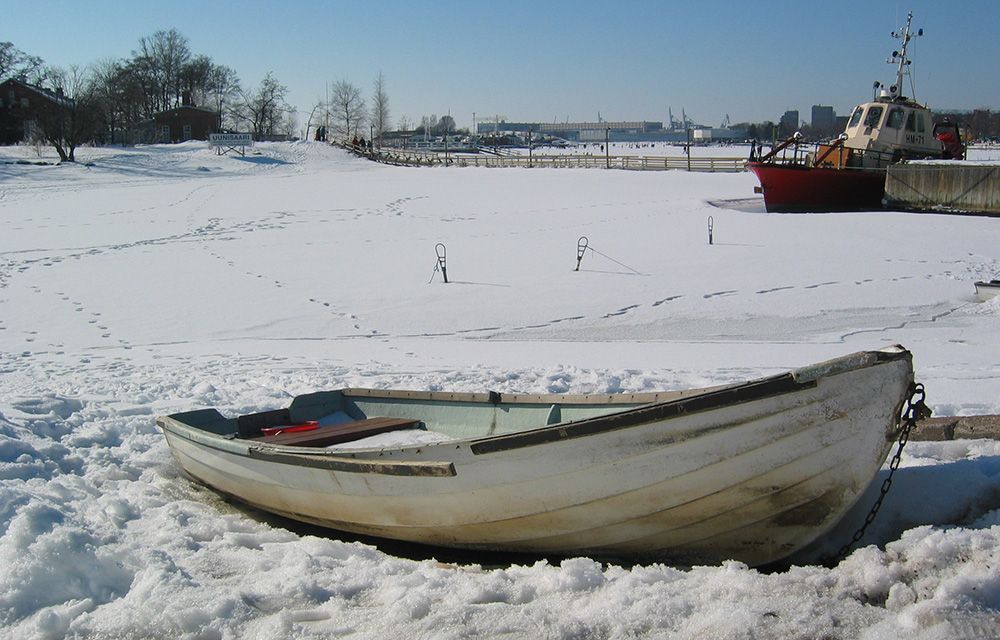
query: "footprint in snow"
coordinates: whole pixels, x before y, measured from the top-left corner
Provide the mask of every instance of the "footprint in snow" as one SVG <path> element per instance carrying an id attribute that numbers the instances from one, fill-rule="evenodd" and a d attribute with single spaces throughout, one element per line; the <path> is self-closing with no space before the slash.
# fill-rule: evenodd
<path id="1" fill-rule="evenodd" d="M 663 304 L 683 297 L 682 295 L 674 295 L 654 302 L 654 303 L 651 305 L 655 307 Z"/>

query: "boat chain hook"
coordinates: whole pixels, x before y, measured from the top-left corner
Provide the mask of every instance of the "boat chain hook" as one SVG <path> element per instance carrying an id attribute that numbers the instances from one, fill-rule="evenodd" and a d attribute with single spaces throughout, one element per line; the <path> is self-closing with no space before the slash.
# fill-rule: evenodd
<path id="1" fill-rule="evenodd" d="M 579 271 L 580 263 L 584 254 L 588 250 L 599 255 L 632 272 L 638 275 L 644 275 L 643 273 L 615 259 L 610 256 L 599 251 L 590 246 L 587 236 L 581 236 L 578 241 L 577 254 L 577 266 L 575 271 Z"/>
<path id="2" fill-rule="evenodd" d="M 435 246 L 435 250 L 437 258 L 433 272 L 428 284 L 432 282 L 435 274 L 439 271 L 442 272 L 444 283 L 448 283 L 446 263 L 446 248 L 444 244 L 439 242 Z"/>
<path id="3" fill-rule="evenodd" d="M 577 262 L 575 271 L 579 271 L 581 261 L 588 247 L 589 241 L 586 236 L 581 236 L 578 241 L 577 254 Z"/>
<path id="4" fill-rule="evenodd" d="M 909 396 L 901 417 L 901 424 L 896 451 L 891 459 L 889 467 L 889 473 L 882 483 L 879 494 L 873 505 L 866 516 L 864 522 L 854 533 L 850 541 L 842 546 L 834 556 L 823 564 L 833 565 L 837 564 L 846 557 L 855 544 L 862 538 L 868 526 L 874 521 L 891 486 L 894 473 L 899 466 L 903 449 L 908 441 L 911 430 L 916 426 L 917 421 L 930 417 L 932 413 L 925 403 L 926 396 L 923 384 L 919 383 L 910 383 Z"/>

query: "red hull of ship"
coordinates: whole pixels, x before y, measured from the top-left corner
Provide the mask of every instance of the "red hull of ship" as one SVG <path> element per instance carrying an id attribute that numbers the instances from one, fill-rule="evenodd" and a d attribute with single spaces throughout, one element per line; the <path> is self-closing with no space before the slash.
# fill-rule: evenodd
<path id="1" fill-rule="evenodd" d="M 886 170 L 842 169 L 750 162 L 747 167 L 757 175 L 764 195 L 765 207 L 768 212 L 814 212 L 876 210 L 882 209 L 886 175 Z"/>

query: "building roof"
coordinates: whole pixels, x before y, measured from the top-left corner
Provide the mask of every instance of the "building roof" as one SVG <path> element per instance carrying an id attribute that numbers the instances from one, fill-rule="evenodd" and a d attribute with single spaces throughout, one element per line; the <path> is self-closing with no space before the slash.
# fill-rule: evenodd
<path id="1" fill-rule="evenodd" d="M 15 78 L 11 78 L 0 83 L 0 87 L 7 85 L 16 85 L 61 106 L 68 107 L 73 105 L 75 101 L 62 94 L 60 90 L 54 91 L 19 80 Z"/>

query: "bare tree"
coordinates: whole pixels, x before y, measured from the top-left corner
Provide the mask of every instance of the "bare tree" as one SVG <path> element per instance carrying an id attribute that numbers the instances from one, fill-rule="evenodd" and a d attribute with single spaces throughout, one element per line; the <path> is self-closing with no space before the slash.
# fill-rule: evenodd
<path id="1" fill-rule="evenodd" d="M 426 135 L 430 135 L 436 133 L 435 129 L 438 123 L 438 118 L 435 113 L 429 116 L 422 116 L 420 125 L 414 130 L 421 134 Z"/>
<path id="2" fill-rule="evenodd" d="M 0 42 L 0 82 L 10 78 L 14 78 L 25 82 L 38 83 L 44 73 L 43 62 L 41 58 L 27 54 L 17 48 L 10 42 Z"/>
<path id="3" fill-rule="evenodd" d="M 118 134 L 124 130 L 126 107 L 126 95 L 123 90 L 127 85 L 121 81 L 123 65 L 118 61 L 111 59 L 104 59 L 95 64 L 91 73 L 90 82 L 90 92 L 98 112 L 100 137 L 113 144 L 117 141 L 125 142 L 125 135 L 121 136 L 120 141 Z"/>
<path id="4" fill-rule="evenodd" d="M 386 92 L 384 76 L 380 71 L 374 82 L 374 89 L 371 101 L 371 121 L 374 128 L 375 135 L 381 140 L 383 133 L 388 129 L 390 116 L 389 105 L 389 100 Z"/>
<path id="5" fill-rule="evenodd" d="M 398 122 L 397 127 L 400 131 L 409 131 L 412 125 L 408 117 L 404 115 L 405 116 L 401 116 Z"/>
<path id="6" fill-rule="evenodd" d="M 287 88 L 276 80 L 270 71 L 262 81 L 259 87 L 249 92 L 241 91 L 239 101 L 235 106 L 235 114 L 238 121 L 244 123 L 250 128 L 255 140 L 260 140 L 265 136 L 272 135 L 278 132 L 283 132 L 288 122 L 285 115 L 292 110 L 285 102 Z"/>
<path id="7" fill-rule="evenodd" d="M 317 119 L 317 114 L 321 121 L 324 111 L 329 108 L 322 100 L 318 100 L 313 106 L 308 117 L 304 134 L 304 139 L 309 140 L 310 138 L 310 132 L 313 128 L 313 124 Z M 316 128 L 317 132 L 316 139 L 319 140 L 321 139 L 320 135 L 322 127 L 322 122 L 317 122 Z"/>
<path id="8" fill-rule="evenodd" d="M 295 137 L 298 126 L 298 114 L 295 109 L 286 105 L 284 122 L 280 123 L 279 133 L 283 134 L 290 139 Z"/>
<path id="9" fill-rule="evenodd" d="M 434 127 L 434 132 L 439 134 L 446 135 L 452 133 L 456 127 L 455 119 L 449 115 L 445 115 L 440 118 Z"/>
<path id="10" fill-rule="evenodd" d="M 139 50 L 132 54 L 145 80 L 147 92 L 151 99 L 151 112 L 158 112 L 178 105 L 183 86 L 182 73 L 186 64 L 190 63 L 191 55 L 188 40 L 175 29 L 156 31 L 151 37 L 142 37 L 139 42 Z"/>
<path id="11" fill-rule="evenodd" d="M 137 133 L 136 123 L 152 117 L 158 103 L 156 97 L 149 93 L 151 85 L 147 67 L 140 61 L 104 59 L 95 64 L 89 75 L 89 92 L 96 110 L 97 126 L 96 134 L 98 138 L 111 143 L 119 142 L 123 143 L 141 141 L 134 138 Z"/>
<path id="12" fill-rule="evenodd" d="M 235 97 L 239 88 L 239 82 L 236 72 L 228 67 L 214 64 L 211 59 L 204 55 L 197 55 L 182 67 L 180 75 L 181 88 L 189 93 L 194 104 L 204 106 L 210 106 L 221 112 L 223 102 Z"/>
<path id="13" fill-rule="evenodd" d="M 222 116 L 228 112 L 225 108 L 225 104 L 233 104 L 239 100 L 241 89 L 240 82 L 236 71 L 227 66 L 213 64 L 207 76 L 204 88 L 204 94 L 201 99 L 205 101 L 205 105 L 209 104 Z M 220 126 L 228 126 L 233 123 L 220 122 Z"/>
<path id="14" fill-rule="evenodd" d="M 97 112 L 98 140 L 123 143 L 141 141 L 136 136 L 141 130 L 137 123 L 153 118 L 156 113 L 177 106 L 183 93 L 189 92 L 195 104 L 212 108 L 220 114 L 220 127 L 237 128 L 236 116 L 242 116 L 245 110 L 235 108 L 244 101 L 237 73 L 229 67 L 215 64 L 208 56 L 191 54 L 187 39 L 175 30 L 166 31 L 157 31 L 152 36 L 140 38 L 138 47 L 128 59 L 99 61 L 89 75 L 88 105 Z M 9 43 L 0 43 L 0 80 L 4 73 L 45 77 L 46 70 L 31 70 L 41 61 L 17 50 Z M 67 78 L 64 72 L 58 79 L 48 78 L 36 85 L 62 87 Z M 284 111 L 273 119 L 274 124 L 264 124 L 265 129 L 281 129 L 285 124 Z M 285 109 L 282 92 L 280 106 Z"/>
<path id="15" fill-rule="evenodd" d="M 146 79 L 138 65 L 134 61 L 124 60 L 119 61 L 105 60 L 96 65 L 91 74 L 91 89 L 99 115 L 99 119 L 105 130 L 105 139 L 112 142 L 137 142 L 133 137 L 137 132 L 135 125 L 139 122 L 150 117 L 153 112 L 147 89 Z"/>
<path id="16" fill-rule="evenodd" d="M 53 146 L 62 161 L 75 161 L 75 150 L 81 143 L 91 140 L 96 128 L 96 114 L 95 103 L 91 90 L 92 85 L 86 72 L 76 67 L 71 67 L 68 72 L 58 69 L 51 69 L 49 75 L 55 87 L 50 100 L 42 101 L 39 107 L 36 120 L 37 126 L 36 135 Z"/>
<path id="17" fill-rule="evenodd" d="M 349 138 L 353 135 L 357 135 L 365 117 L 365 103 L 360 91 L 356 86 L 345 80 L 340 80 L 334 84 L 331 99 L 331 110 L 338 133 L 344 138 Z"/>

